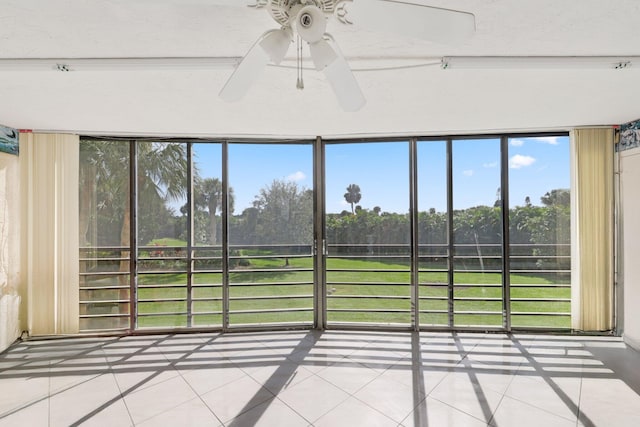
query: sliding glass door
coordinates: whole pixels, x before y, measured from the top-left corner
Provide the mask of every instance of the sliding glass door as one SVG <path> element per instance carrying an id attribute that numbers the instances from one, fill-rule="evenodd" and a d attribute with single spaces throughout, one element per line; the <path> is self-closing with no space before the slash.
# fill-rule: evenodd
<path id="1" fill-rule="evenodd" d="M 452 305 L 453 288 L 449 286 L 452 275 L 452 269 L 449 224 L 450 220 L 448 196 L 450 187 L 448 176 L 448 141 L 418 141 L 417 146 L 417 227 L 418 251 L 419 325 L 425 327 L 449 327 L 451 322 L 450 309 Z"/>
<path id="2" fill-rule="evenodd" d="M 569 138 L 565 136 L 541 136 L 535 137 L 509 137 L 509 158 L 510 238 L 509 245 L 511 326 L 515 328 L 538 328 L 567 329 L 571 327 L 571 258 L 570 193 L 569 152 Z"/>
<path id="3" fill-rule="evenodd" d="M 229 217 L 228 234 L 228 314 L 230 327 L 297 324 L 312 325 L 314 320 L 313 189 L 313 144 L 241 144 L 229 144 L 229 198 L 231 213 Z"/>
<path id="4" fill-rule="evenodd" d="M 410 327 L 412 320 L 411 287 L 411 231 L 409 213 L 409 141 L 396 142 L 344 143 L 327 144 L 325 148 L 326 254 L 326 317 L 328 325 L 345 324 L 399 326 Z"/>
<path id="5" fill-rule="evenodd" d="M 502 214 L 501 145 L 500 139 L 483 139 L 481 140 L 453 140 L 452 145 L 452 255 L 451 259 L 453 274 L 453 325 L 457 327 L 486 327 L 501 328 L 503 324 L 503 221 Z"/>
<path id="6" fill-rule="evenodd" d="M 302 327 L 334 327 L 510 330 L 514 328 L 570 328 L 570 206 L 568 137 L 547 135 L 473 138 L 442 138 L 371 141 L 262 142 L 203 141 L 103 141 L 88 138 L 81 143 L 80 193 L 80 323 L 82 331 L 151 329 L 242 329 Z"/>
<path id="7" fill-rule="evenodd" d="M 180 219 L 179 209 L 187 203 L 188 187 L 188 168 L 187 143 L 171 142 L 171 143 L 144 141 L 137 144 L 137 173 L 135 186 L 137 194 L 135 234 L 130 235 L 125 226 L 123 241 L 129 243 L 135 236 L 137 265 L 136 310 L 138 328 L 169 328 L 190 326 L 191 316 L 191 291 L 188 276 L 188 224 Z"/>

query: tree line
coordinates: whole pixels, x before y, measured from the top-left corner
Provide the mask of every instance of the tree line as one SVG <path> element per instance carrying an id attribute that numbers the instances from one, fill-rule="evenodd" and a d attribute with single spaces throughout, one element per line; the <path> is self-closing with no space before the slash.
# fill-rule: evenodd
<path id="1" fill-rule="evenodd" d="M 187 180 L 185 144 L 163 144 L 144 142 L 138 144 L 137 220 L 138 245 L 146 246 L 166 237 L 185 242 L 190 228 L 194 244 L 215 246 L 221 243 L 222 185 L 219 178 L 201 178 L 196 167 L 193 185 L 192 228 L 188 223 L 189 206 L 176 207 L 177 201 L 186 199 Z M 130 242 L 130 219 L 129 176 L 127 167 L 129 151 L 127 144 L 116 144 L 99 141 L 84 141 L 81 147 L 80 206 L 80 246 L 128 246 Z M 229 189 L 229 242 L 234 245 L 310 245 L 313 241 L 313 191 L 288 180 L 275 180 L 261 188 L 251 206 L 236 215 L 233 189 Z M 418 240 L 424 254 L 439 254 L 448 241 L 450 232 L 460 252 L 476 253 L 480 246 L 489 254 L 500 254 L 502 237 L 502 213 L 500 205 L 471 207 L 454 211 L 452 225 L 449 229 L 449 214 L 432 209 L 418 212 Z M 509 210 L 509 231 L 512 250 L 526 256 L 543 256 L 556 254 L 562 250 L 554 245 L 570 243 L 570 200 L 569 189 L 553 189 L 543 196 L 538 207 L 528 201 Z M 407 245 L 411 242 L 409 213 L 384 212 L 379 206 L 367 210 L 356 204 L 363 198 L 358 184 L 349 184 L 343 197 L 352 210 L 326 216 L 326 232 L 329 243 L 339 245 Z"/>

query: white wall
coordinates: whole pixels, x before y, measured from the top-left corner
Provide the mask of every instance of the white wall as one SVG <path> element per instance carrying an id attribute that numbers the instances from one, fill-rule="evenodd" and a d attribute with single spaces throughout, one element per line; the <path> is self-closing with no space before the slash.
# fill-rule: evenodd
<path id="1" fill-rule="evenodd" d="M 19 309 L 20 299 L 19 295 L 20 271 L 20 188 L 19 156 L 4 153 L 0 153 L 0 351 L 4 350 L 19 337 L 21 329 L 19 315 Z"/>
<path id="2" fill-rule="evenodd" d="M 621 211 L 622 215 L 620 239 L 621 246 L 623 291 L 623 335 L 626 343 L 640 351 L 640 148 L 634 148 L 620 153 L 620 171 Z"/>

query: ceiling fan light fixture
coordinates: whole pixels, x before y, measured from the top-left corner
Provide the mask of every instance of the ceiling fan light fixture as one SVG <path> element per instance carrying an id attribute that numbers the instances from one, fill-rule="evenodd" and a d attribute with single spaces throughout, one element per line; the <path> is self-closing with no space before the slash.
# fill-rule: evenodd
<path id="1" fill-rule="evenodd" d="M 268 55 L 270 59 L 274 64 L 279 65 L 285 57 L 292 40 L 293 36 L 290 28 L 285 28 L 278 30 L 269 31 L 259 43 L 261 47 Z"/>

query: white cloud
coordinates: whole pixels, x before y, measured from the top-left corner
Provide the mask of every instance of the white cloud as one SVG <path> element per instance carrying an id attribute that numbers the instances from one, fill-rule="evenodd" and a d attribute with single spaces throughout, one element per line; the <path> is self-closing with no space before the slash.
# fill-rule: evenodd
<path id="1" fill-rule="evenodd" d="M 525 167 L 531 166 L 532 164 L 536 162 L 536 159 L 530 156 L 520 155 L 519 154 L 512 157 L 509 162 L 509 167 L 512 169 L 519 169 Z"/>
<path id="2" fill-rule="evenodd" d="M 560 137 L 554 136 L 556 137 L 541 137 L 531 138 L 535 141 L 539 143 L 553 145 L 558 145 Z"/>
<path id="3" fill-rule="evenodd" d="M 306 175 L 302 172 L 300 171 L 298 171 L 288 176 L 287 179 L 289 181 L 295 182 L 299 182 L 304 180 L 306 179 Z"/>
<path id="4" fill-rule="evenodd" d="M 557 136 L 551 136 L 547 137 L 535 137 L 523 139 L 510 139 L 510 145 L 514 147 L 520 147 L 524 145 L 526 141 L 531 141 L 542 144 L 554 145 L 558 145 L 561 137 Z"/>
<path id="5" fill-rule="evenodd" d="M 490 163 L 484 163 L 483 166 L 485 168 L 496 168 L 498 166 L 498 162 L 492 162 Z"/>
<path id="6" fill-rule="evenodd" d="M 474 171 L 472 170 L 465 170 L 464 172 L 463 170 L 463 175 L 469 177 L 474 175 Z"/>

